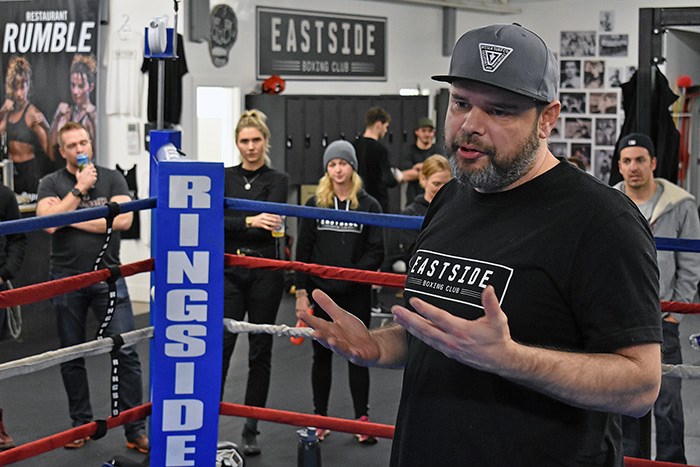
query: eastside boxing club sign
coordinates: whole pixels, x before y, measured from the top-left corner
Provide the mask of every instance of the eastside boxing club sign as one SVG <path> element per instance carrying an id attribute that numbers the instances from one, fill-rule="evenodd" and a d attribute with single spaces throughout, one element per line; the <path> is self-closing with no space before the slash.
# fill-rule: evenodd
<path id="1" fill-rule="evenodd" d="M 323 13 L 319 12 L 258 7 L 256 11 L 257 21 L 257 79 L 264 79 L 274 74 L 279 75 L 286 79 L 307 80 L 386 80 L 386 18 Z"/>

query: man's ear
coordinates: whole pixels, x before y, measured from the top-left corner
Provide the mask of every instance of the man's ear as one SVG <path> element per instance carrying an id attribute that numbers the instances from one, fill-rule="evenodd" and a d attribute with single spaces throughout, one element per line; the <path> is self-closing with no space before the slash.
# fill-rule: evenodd
<path id="1" fill-rule="evenodd" d="M 557 122 L 561 109 L 561 104 L 559 100 L 554 100 L 546 106 L 539 116 L 539 137 L 542 139 L 547 139 Z"/>

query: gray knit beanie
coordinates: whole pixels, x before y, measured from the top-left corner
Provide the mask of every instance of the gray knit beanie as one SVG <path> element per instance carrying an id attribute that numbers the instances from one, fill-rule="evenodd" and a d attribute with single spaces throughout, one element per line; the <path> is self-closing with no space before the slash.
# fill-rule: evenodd
<path id="1" fill-rule="evenodd" d="M 324 151 L 323 162 L 324 173 L 327 169 L 328 163 L 332 160 L 338 158 L 345 160 L 352 166 L 355 171 L 357 171 L 358 162 L 356 156 L 356 151 L 352 144 L 344 140 L 336 140 L 328 145 Z"/>

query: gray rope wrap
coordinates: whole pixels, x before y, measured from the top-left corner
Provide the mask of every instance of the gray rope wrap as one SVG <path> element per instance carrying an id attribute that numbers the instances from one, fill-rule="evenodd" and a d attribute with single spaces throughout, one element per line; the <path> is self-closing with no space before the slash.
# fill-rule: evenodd
<path id="1" fill-rule="evenodd" d="M 111 352 L 114 348 L 115 343 L 112 337 L 107 337 L 74 346 L 46 352 L 17 360 L 0 364 L 0 380 L 31 373 L 55 366 L 61 363 L 78 358 L 98 355 Z M 229 332 L 238 333 L 265 333 L 279 336 L 302 337 L 313 338 L 313 328 L 299 328 L 282 325 L 253 324 L 245 322 L 239 322 L 229 319 L 224 319 L 224 326 Z M 125 333 L 120 335 L 124 342 L 123 347 L 131 346 L 139 342 L 153 337 L 153 326 Z"/>
<path id="2" fill-rule="evenodd" d="M 0 364 L 0 380 L 31 373 L 55 366 L 61 363 L 77 358 L 98 355 L 111 352 L 114 347 L 113 339 L 109 337 L 78 345 L 44 353 L 5 363 Z M 252 324 L 245 322 L 239 322 L 229 319 L 224 319 L 224 326 L 227 331 L 234 333 L 264 333 L 282 336 L 313 338 L 313 329 L 292 327 L 285 325 Z M 691 365 L 672 365 L 662 364 L 663 376 L 686 379 L 700 379 L 700 367 Z M 123 346 L 130 346 L 153 336 L 153 326 L 120 334 L 124 341 Z"/>

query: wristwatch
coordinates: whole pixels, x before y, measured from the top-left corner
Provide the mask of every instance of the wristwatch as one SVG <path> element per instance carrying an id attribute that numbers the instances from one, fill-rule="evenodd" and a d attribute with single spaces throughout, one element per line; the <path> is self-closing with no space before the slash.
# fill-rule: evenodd
<path id="1" fill-rule="evenodd" d="M 70 192 L 73 196 L 80 198 L 82 197 L 82 193 L 78 188 L 74 187 L 73 187 Z"/>

